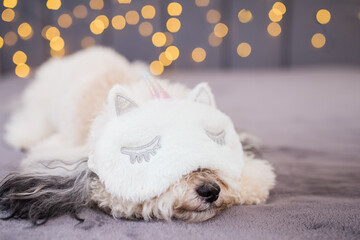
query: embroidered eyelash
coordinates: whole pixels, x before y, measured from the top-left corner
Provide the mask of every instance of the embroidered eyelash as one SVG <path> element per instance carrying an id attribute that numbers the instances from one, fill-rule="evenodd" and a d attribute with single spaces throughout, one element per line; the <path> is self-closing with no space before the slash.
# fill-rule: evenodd
<path id="1" fill-rule="evenodd" d="M 121 149 L 121 153 L 122 153 L 129 156 L 130 157 L 130 161 L 133 165 L 136 161 L 140 164 L 144 159 L 147 163 L 148 162 L 150 161 L 150 157 L 155 155 L 157 152 L 155 151 L 161 148 L 160 141 L 160 136 L 157 136 L 149 143 L 143 146 L 137 147 L 122 147 Z"/>
<path id="2" fill-rule="evenodd" d="M 213 141 L 219 145 L 223 146 L 224 144 L 225 146 L 225 132 L 224 130 L 218 133 L 212 133 L 207 130 L 205 130 L 206 133 L 209 138 L 213 140 Z"/>

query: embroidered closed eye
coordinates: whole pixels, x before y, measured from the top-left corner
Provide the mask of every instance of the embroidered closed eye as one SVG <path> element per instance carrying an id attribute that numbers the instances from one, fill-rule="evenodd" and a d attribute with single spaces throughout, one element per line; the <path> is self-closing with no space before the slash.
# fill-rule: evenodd
<path id="1" fill-rule="evenodd" d="M 225 145 L 225 135 L 226 135 L 224 130 L 220 131 L 222 132 L 214 133 L 209 131 L 205 129 L 205 131 L 208 137 L 212 140 L 219 145 Z"/>
<path id="2" fill-rule="evenodd" d="M 157 151 L 157 150 L 161 148 L 160 141 L 160 136 L 156 136 L 152 141 L 147 144 L 143 146 L 137 147 L 122 147 L 121 149 L 121 153 L 122 153 L 129 156 L 130 157 L 130 161 L 133 165 L 136 161 L 140 163 L 144 160 L 149 163 L 151 156 L 152 156 L 156 155 Z"/>

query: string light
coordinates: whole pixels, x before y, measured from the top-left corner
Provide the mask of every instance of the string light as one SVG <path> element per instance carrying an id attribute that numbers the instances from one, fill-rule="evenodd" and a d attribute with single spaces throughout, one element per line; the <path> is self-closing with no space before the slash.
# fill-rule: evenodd
<path id="1" fill-rule="evenodd" d="M 60 58 L 64 56 L 65 54 L 65 50 L 64 48 L 60 49 L 62 50 L 56 51 L 53 49 L 50 50 L 50 55 L 55 58 Z"/>
<path id="2" fill-rule="evenodd" d="M 199 7 L 205 7 L 209 5 L 209 0 L 195 0 L 195 4 Z"/>
<path id="3" fill-rule="evenodd" d="M 131 2 L 131 0 L 118 0 L 118 3 L 121 4 L 130 4 Z"/>
<path id="4" fill-rule="evenodd" d="M 222 42 L 222 38 L 218 37 L 213 33 L 211 33 L 208 38 L 208 42 L 210 46 L 215 47 L 219 46 Z"/>
<path id="5" fill-rule="evenodd" d="M 149 36 L 151 35 L 153 31 L 153 27 L 151 23 L 149 22 L 144 22 L 139 25 L 139 29 L 138 29 L 140 34 L 143 36 Z"/>
<path id="6" fill-rule="evenodd" d="M 169 15 L 172 16 L 177 16 L 181 15 L 182 11 L 182 7 L 181 4 L 180 4 L 176 2 L 173 2 L 169 4 L 167 10 Z"/>
<path id="7" fill-rule="evenodd" d="M 153 61 L 150 65 L 150 72 L 155 75 L 161 75 L 163 73 L 164 69 L 164 65 L 159 61 Z"/>
<path id="8" fill-rule="evenodd" d="M 160 32 L 155 32 L 157 33 L 154 33 L 152 37 L 152 41 L 153 45 L 157 47 L 161 47 L 165 45 L 166 41 L 166 35 L 164 33 Z"/>
<path id="9" fill-rule="evenodd" d="M 210 11 L 209 9 L 206 15 L 206 18 L 208 22 L 213 24 L 219 22 L 221 18 L 221 16 L 220 12 L 214 9 L 210 9 Z"/>
<path id="10" fill-rule="evenodd" d="M 253 16 L 250 10 L 245 9 L 241 9 L 243 10 L 240 10 L 238 14 L 238 18 L 241 23 L 246 23 L 250 22 L 253 18 Z"/>
<path id="11" fill-rule="evenodd" d="M 128 11 L 125 16 L 126 22 L 130 25 L 136 25 L 139 21 L 139 13 L 138 15 L 137 11 L 131 10 L 133 11 Z"/>
<path id="12" fill-rule="evenodd" d="M 68 14 L 64 14 L 60 15 L 57 21 L 59 26 L 63 28 L 69 28 L 71 26 L 72 22 L 72 17 Z"/>
<path id="13" fill-rule="evenodd" d="M 98 19 L 93 20 L 90 24 L 90 29 L 93 34 L 97 35 L 101 34 L 104 30 L 104 25 L 102 21 Z"/>
<path id="14" fill-rule="evenodd" d="M 165 53 L 168 59 L 169 59 L 173 61 L 174 61 L 179 58 L 180 53 L 179 49 L 175 46 L 170 46 L 166 48 Z"/>
<path id="15" fill-rule="evenodd" d="M 320 33 L 315 33 L 317 34 L 314 34 L 311 40 L 311 43 L 313 47 L 317 48 L 321 48 L 325 45 L 326 41 L 326 39 L 324 35 Z"/>
<path id="16" fill-rule="evenodd" d="M 275 4 L 274 2 L 273 8 L 279 10 L 282 15 L 286 13 L 286 6 L 281 2 L 276 2 Z"/>
<path id="17" fill-rule="evenodd" d="M 22 63 L 18 65 L 17 65 L 15 69 L 15 74 L 19 77 L 24 78 L 28 76 L 30 72 L 30 68 L 27 64 L 23 63 Z"/>
<path id="18" fill-rule="evenodd" d="M 7 33 L 6 33 L 4 37 L 4 41 L 6 45 L 11 46 L 15 45 L 18 39 L 18 38 L 15 32 L 11 31 Z"/>
<path id="19" fill-rule="evenodd" d="M 86 18 L 86 17 L 88 13 L 86 6 L 82 5 L 78 5 L 73 9 L 73 13 L 76 18 L 82 19 Z"/>
<path id="20" fill-rule="evenodd" d="M 113 17 L 111 22 L 114 29 L 120 30 L 124 28 L 126 24 L 126 22 L 125 18 L 121 15 L 118 15 Z"/>
<path id="21" fill-rule="evenodd" d="M 176 18 L 172 18 L 168 19 L 168 20 L 166 24 L 166 28 L 167 26 L 168 31 L 174 33 L 174 32 L 178 32 L 181 26 L 181 22 Z"/>
<path id="22" fill-rule="evenodd" d="M 155 16 L 156 12 L 155 8 L 151 5 L 145 5 L 143 8 L 142 6 L 141 13 L 144 19 L 153 19 Z"/>
<path id="23" fill-rule="evenodd" d="M 95 18 L 99 20 L 103 23 L 104 29 L 107 29 L 109 25 L 109 18 L 108 20 L 107 16 L 103 15 L 100 15 Z"/>
<path id="24" fill-rule="evenodd" d="M 52 38 L 60 36 L 60 31 L 55 27 L 51 27 L 46 26 L 43 30 L 46 28 L 48 29 L 45 32 L 45 37 L 50 41 Z"/>
<path id="25" fill-rule="evenodd" d="M 281 32 L 281 27 L 278 23 L 272 22 L 268 25 L 267 29 L 268 33 L 272 36 L 274 37 L 278 36 Z"/>
<path id="26" fill-rule="evenodd" d="M 204 61 L 206 57 L 206 52 L 203 48 L 197 47 L 199 48 L 195 48 L 192 52 L 192 57 L 193 61 L 197 62 L 199 63 Z"/>
<path id="27" fill-rule="evenodd" d="M 27 59 L 27 55 L 22 51 L 16 51 L 13 55 L 13 61 L 16 65 L 24 63 L 26 63 Z"/>
<path id="28" fill-rule="evenodd" d="M 81 41 L 81 45 L 83 49 L 88 48 L 95 45 L 96 43 L 94 38 L 90 36 L 86 36 L 88 37 L 84 37 Z"/>
<path id="29" fill-rule="evenodd" d="M 214 33 L 217 37 L 221 37 L 221 38 L 226 36 L 228 32 L 228 27 L 223 23 L 219 23 L 215 25 L 214 29 Z"/>
<path id="30" fill-rule="evenodd" d="M 50 45 L 51 49 L 55 50 L 56 51 L 60 51 L 63 47 L 64 49 L 65 42 L 64 44 L 64 40 L 59 36 L 55 36 L 57 37 L 52 38 L 50 42 Z"/>
<path id="31" fill-rule="evenodd" d="M 2 37 L 0 35 L 0 49 L 1 49 L 4 43 L 4 41 Z"/>
<path id="32" fill-rule="evenodd" d="M 281 11 L 277 9 L 273 8 L 269 11 L 269 14 L 268 15 L 270 20 L 274 22 L 278 22 L 281 21 L 282 17 L 283 17 Z"/>
<path id="33" fill-rule="evenodd" d="M 317 21 L 321 24 L 326 24 L 330 21 L 331 17 L 331 15 L 329 11 L 325 9 L 321 9 L 317 12 L 316 17 Z"/>
<path id="34" fill-rule="evenodd" d="M 21 38 L 25 40 L 26 40 L 30 39 L 33 35 L 32 27 L 29 25 L 31 24 L 29 24 L 25 22 L 25 23 L 20 24 L 18 28 L 18 33 Z"/>
<path id="35" fill-rule="evenodd" d="M 104 4 L 103 0 L 90 0 L 89 5 L 91 9 L 95 10 L 99 10 L 103 9 L 104 5 Z"/>
<path id="36" fill-rule="evenodd" d="M 14 8 L 17 4 L 17 0 L 3 0 L 3 6 L 7 8 Z"/>
<path id="37" fill-rule="evenodd" d="M 164 52 L 162 52 L 159 56 L 159 60 L 164 66 L 168 66 L 171 65 L 172 61 L 172 60 L 168 58 L 166 53 Z"/>
<path id="38" fill-rule="evenodd" d="M 172 44 L 174 40 L 174 38 L 172 34 L 168 32 L 166 32 L 164 33 L 166 37 L 166 41 L 165 46 L 168 46 Z"/>
<path id="39" fill-rule="evenodd" d="M 237 52 L 239 56 L 245 58 L 249 56 L 251 52 L 251 47 L 248 43 L 244 42 L 242 43 L 240 43 L 237 48 Z"/>
<path id="40" fill-rule="evenodd" d="M 53 10 L 58 10 L 61 6 L 61 0 L 47 0 L 47 1 L 46 5 L 48 9 Z"/>
<path id="41" fill-rule="evenodd" d="M 6 9 L 2 12 L 1 17 L 3 21 L 7 22 L 11 22 L 15 17 L 15 13 L 12 9 L 8 8 L 9 9 Z"/>

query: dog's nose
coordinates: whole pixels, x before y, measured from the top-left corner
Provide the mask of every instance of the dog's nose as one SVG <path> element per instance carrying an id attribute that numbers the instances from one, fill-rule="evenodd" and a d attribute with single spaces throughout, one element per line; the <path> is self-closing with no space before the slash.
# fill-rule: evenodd
<path id="1" fill-rule="evenodd" d="M 201 196 L 206 202 L 210 203 L 214 202 L 218 199 L 220 191 L 220 187 L 218 184 L 214 183 L 205 183 L 196 189 L 196 191 L 200 197 Z"/>

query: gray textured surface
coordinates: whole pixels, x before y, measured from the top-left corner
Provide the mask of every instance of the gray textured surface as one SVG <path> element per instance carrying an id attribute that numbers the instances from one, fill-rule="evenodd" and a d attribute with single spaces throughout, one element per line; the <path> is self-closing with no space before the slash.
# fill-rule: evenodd
<path id="1" fill-rule="evenodd" d="M 238 206 L 228 209 L 212 220 L 196 224 L 190 224 L 178 221 L 170 222 L 157 221 L 153 222 L 115 220 L 103 213 L 91 210 L 84 210 L 80 215 L 87 220 L 81 224 L 67 215 L 51 220 L 45 226 L 33 227 L 29 222 L 16 220 L 0 221 L 0 239 L 360 239 L 360 233 L 360 100 L 360 71 L 355 69 L 333 69 L 307 69 L 288 71 L 238 72 L 183 72 L 168 77 L 187 83 L 190 87 L 201 81 L 209 81 L 215 93 L 219 107 L 233 118 L 236 125 L 249 130 L 259 136 L 264 142 L 266 158 L 270 160 L 276 169 L 278 182 L 267 204 L 259 206 Z M 24 80 L 13 80 L 0 83 L 0 123 L 2 127 L 8 114 L 8 106 L 24 85 Z M 17 167 L 22 155 L 0 143 L 0 178 Z"/>

